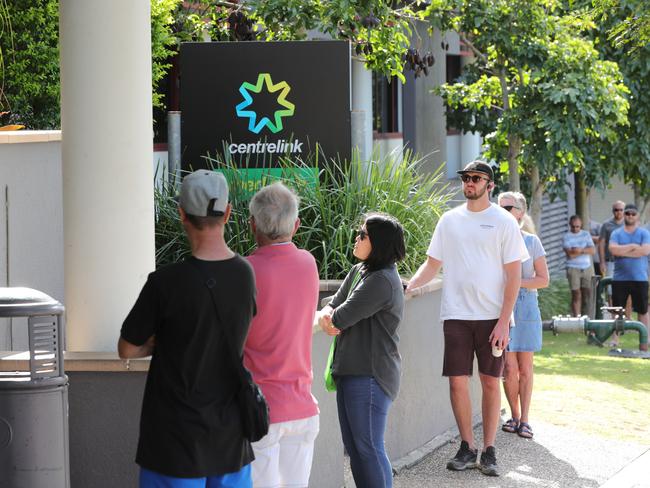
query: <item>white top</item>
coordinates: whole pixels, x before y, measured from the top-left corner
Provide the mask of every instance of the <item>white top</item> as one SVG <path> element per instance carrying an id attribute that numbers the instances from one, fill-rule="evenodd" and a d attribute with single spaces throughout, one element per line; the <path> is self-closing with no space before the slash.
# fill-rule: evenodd
<path id="1" fill-rule="evenodd" d="M 442 261 L 444 272 L 441 311 L 441 320 L 455 319 L 470 320 L 488 320 L 497 319 L 501 313 L 505 281 L 504 265 L 516 261 L 523 261 L 529 258 L 517 221 L 509 212 L 492 203 L 490 207 L 480 212 L 468 211 L 466 203 L 443 214 L 436 227 L 427 253 L 430 257 Z"/>

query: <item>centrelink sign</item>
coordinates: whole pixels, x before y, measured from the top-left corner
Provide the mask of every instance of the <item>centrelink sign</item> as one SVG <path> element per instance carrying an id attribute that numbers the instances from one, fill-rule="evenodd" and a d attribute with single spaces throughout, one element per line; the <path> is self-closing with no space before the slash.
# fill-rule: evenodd
<path id="1" fill-rule="evenodd" d="M 206 156 L 231 158 L 239 164 L 251 168 L 272 166 L 280 157 L 299 158 L 307 162 L 317 151 L 329 158 L 350 159 L 350 52 L 348 43 L 339 41 L 299 41 L 295 42 L 265 42 L 187 43 L 181 45 L 181 74 L 182 160 L 184 169 L 207 167 Z"/>

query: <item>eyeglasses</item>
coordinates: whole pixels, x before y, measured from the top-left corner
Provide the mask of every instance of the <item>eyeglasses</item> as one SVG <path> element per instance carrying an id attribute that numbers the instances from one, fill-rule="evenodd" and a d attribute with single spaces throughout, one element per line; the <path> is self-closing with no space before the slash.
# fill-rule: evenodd
<path id="1" fill-rule="evenodd" d="M 500 207 L 502 208 L 509 212 L 514 208 L 518 209 L 520 208 L 514 205 L 504 205 Z"/>
<path id="2" fill-rule="evenodd" d="M 627 216 L 636 216 L 637 214 L 637 212 L 633 211 L 628 211 L 624 212 L 624 215 Z"/>
<path id="3" fill-rule="evenodd" d="M 625 209 L 619 208 L 613 208 L 612 211 L 615 212 L 621 212 Z"/>
<path id="4" fill-rule="evenodd" d="M 471 180 L 472 182 L 476 184 L 480 182 L 482 180 L 490 181 L 489 178 L 486 178 L 478 175 L 474 175 L 462 174 L 460 177 L 463 182 L 467 183 Z"/>
<path id="5" fill-rule="evenodd" d="M 360 240 L 364 240 L 368 235 L 367 231 L 363 229 L 359 229 L 357 233 L 357 237 L 358 236 Z"/>

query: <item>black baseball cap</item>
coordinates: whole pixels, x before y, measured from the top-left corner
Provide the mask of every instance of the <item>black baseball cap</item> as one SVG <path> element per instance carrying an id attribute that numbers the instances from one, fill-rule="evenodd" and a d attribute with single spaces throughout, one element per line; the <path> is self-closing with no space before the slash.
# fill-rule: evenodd
<path id="1" fill-rule="evenodd" d="M 625 204 L 624 211 L 633 210 L 637 212 L 638 212 L 638 209 L 636 205 L 632 203 Z"/>
<path id="2" fill-rule="evenodd" d="M 469 163 L 465 166 L 463 170 L 456 171 L 460 175 L 471 172 L 480 173 L 487 175 L 490 180 L 494 180 L 494 174 L 491 166 L 483 161 L 476 160 Z"/>

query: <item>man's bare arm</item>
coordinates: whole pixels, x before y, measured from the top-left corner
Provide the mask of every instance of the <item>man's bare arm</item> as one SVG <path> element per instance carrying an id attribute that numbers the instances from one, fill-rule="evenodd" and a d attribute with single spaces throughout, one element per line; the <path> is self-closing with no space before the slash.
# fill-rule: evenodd
<path id="1" fill-rule="evenodd" d="M 644 257 L 648 256 L 649 253 L 650 255 L 650 244 L 644 244 L 642 245 L 638 245 L 637 247 L 625 254 L 625 257 L 632 257 L 636 258 L 640 257 Z"/>
<path id="2" fill-rule="evenodd" d="M 152 356 L 155 344 L 155 336 L 152 335 L 143 345 L 139 346 L 133 344 L 120 337 L 118 344 L 118 354 L 121 359 L 132 359 Z"/>
<path id="3" fill-rule="evenodd" d="M 605 251 L 605 240 L 601 238 L 598 244 L 598 249 L 600 261 L 601 274 L 605 275 L 606 268 Z"/>
<path id="4" fill-rule="evenodd" d="M 627 257 L 631 257 L 629 254 L 639 247 L 638 245 L 633 243 L 631 244 L 625 244 L 623 245 L 610 242 L 609 247 L 610 253 L 615 256 Z"/>
<path id="5" fill-rule="evenodd" d="M 407 285 L 406 292 L 407 292 L 420 287 L 431 281 L 438 273 L 442 265 L 442 262 L 427 255 L 427 260 L 422 264 L 414 275 L 409 281 Z"/>

